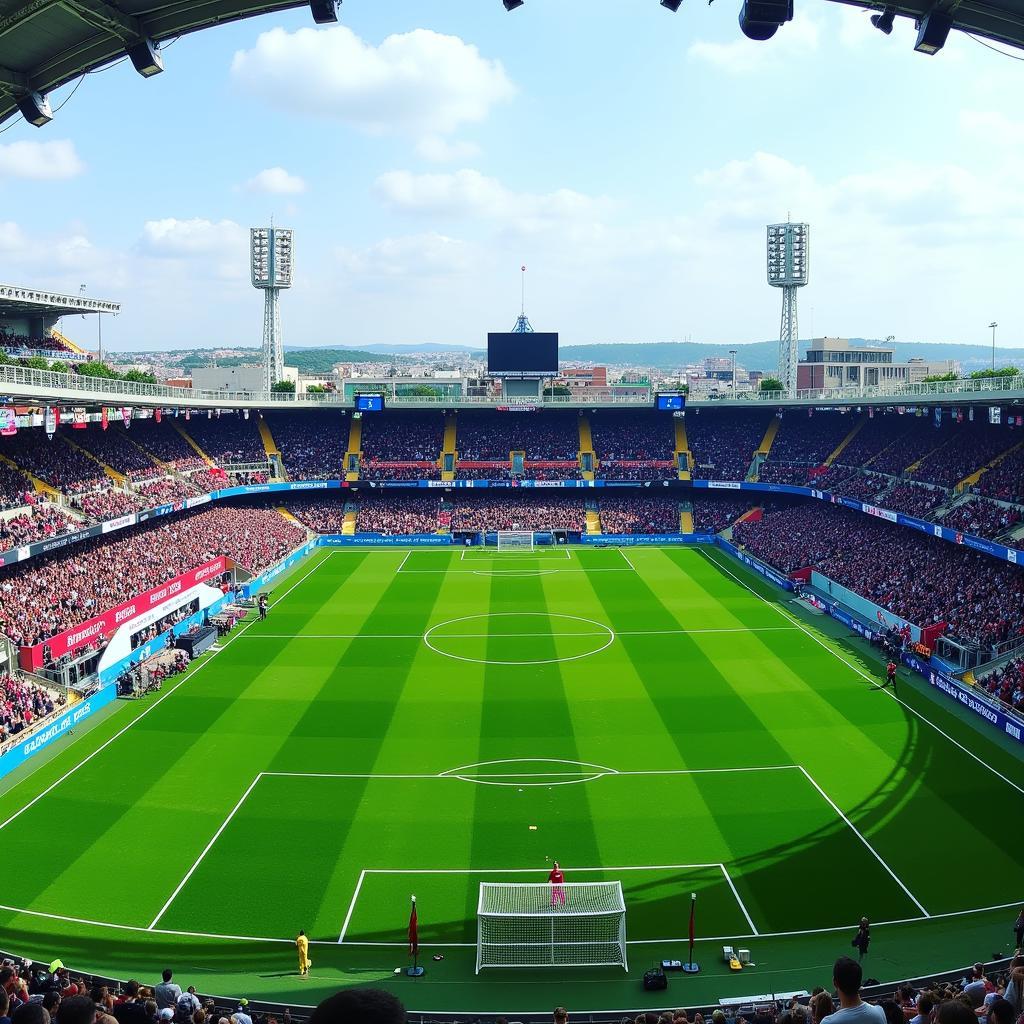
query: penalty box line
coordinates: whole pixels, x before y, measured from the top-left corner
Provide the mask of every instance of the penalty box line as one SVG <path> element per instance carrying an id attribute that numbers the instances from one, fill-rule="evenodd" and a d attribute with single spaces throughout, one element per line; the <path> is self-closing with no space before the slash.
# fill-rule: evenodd
<path id="1" fill-rule="evenodd" d="M 343 944 L 365 879 L 369 875 L 485 875 L 489 874 L 508 875 L 528 874 L 538 876 L 543 875 L 543 869 L 534 868 L 404 869 L 361 869 L 337 942 Z M 656 865 L 637 865 L 598 867 L 570 867 L 571 874 L 596 873 L 618 873 L 648 871 L 669 871 L 719 868 L 753 936 L 761 936 L 724 863 L 718 862 L 708 863 Z M 445 943 L 445 945 L 474 945 L 470 944 Z M 387 942 L 379 945 L 392 945 Z M 367 943 L 349 943 L 363 945 Z"/>

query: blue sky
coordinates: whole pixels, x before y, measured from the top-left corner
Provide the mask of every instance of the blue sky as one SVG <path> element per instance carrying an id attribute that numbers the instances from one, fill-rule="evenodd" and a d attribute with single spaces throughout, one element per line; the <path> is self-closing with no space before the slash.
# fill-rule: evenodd
<path id="1" fill-rule="evenodd" d="M 19 123 L 0 136 L 0 280 L 90 292 L 122 301 L 124 313 L 104 326 L 105 341 L 121 349 L 259 343 L 262 304 L 247 278 L 248 226 L 275 221 L 296 231 L 296 286 L 282 301 L 287 344 L 481 342 L 487 330 L 510 328 L 518 312 L 520 264 L 528 265 L 527 309 L 536 329 L 560 330 L 563 342 L 692 340 L 739 343 L 776 336 L 780 298 L 764 281 L 764 224 L 791 216 L 811 222 L 811 284 L 801 295 L 801 333 L 986 343 L 988 322 L 998 319 L 1000 345 L 1022 344 L 1019 284 L 1024 221 L 1019 168 L 1024 152 L 1020 65 L 956 33 L 934 59 L 913 52 L 913 24 L 900 21 L 889 38 L 871 28 L 866 13 L 830 3 L 797 1 L 797 17 L 766 44 L 750 43 L 740 35 L 733 0 L 688 0 L 674 17 L 654 0 L 531 0 L 509 15 L 498 0 L 345 0 L 339 27 L 314 28 L 306 8 L 186 36 L 165 49 L 166 73 L 144 82 L 127 63 L 88 77 L 51 124 L 40 130 Z M 78 319 L 65 326 L 91 343 L 94 329 Z"/>

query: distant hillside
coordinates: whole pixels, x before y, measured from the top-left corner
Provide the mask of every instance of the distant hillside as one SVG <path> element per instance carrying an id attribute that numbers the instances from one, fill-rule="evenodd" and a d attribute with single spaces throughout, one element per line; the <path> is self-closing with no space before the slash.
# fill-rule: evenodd
<path id="1" fill-rule="evenodd" d="M 365 346 L 357 351 L 388 355 L 413 355 L 419 353 L 434 354 L 448 352 L 470 353 L 475 355 L 484 356 L 484 349 L 472 346 L 457 344 L 430 343 L 416 344 L 395 344 L 376 343 Z M 306 351 L 317 351 L 318 347 L 308 346 L 285 346 L 287 352 Z M 340 350 L 346 353 L 358 350 L 340 346 Z"/>
<path id="2" fill-rule="evenodd" d="M 765 341 L 738 345 L 686 342 L 634 343 L 608 343 L 562 346 L 559 353 L 560 359 L 567 362 L 577 361 L 648 366 L 669 370 L 697 362 L 708 357 L 729 357 L 730 348 L 736 348 L 738 364 L 749 370 L 773 371 L 777 366 L 778 341 Z M 991 363 L 991 348 L 986 346 L 937 343 L 896 343 L 892 346 L 895 350 L 895 362 L 905 362 L 911 358 L 959 360 L 965 372 L 989 367 Z M 1019 366 L 1024 365 L 1024 349 L 996 348 L 996 365 L 1013 364 Z M 884 346 L 886 342 L 876 339 L 850 339 L 852 343 Z M 807 351 L 808 341 L 800 341 L 801 356 Z"/>
<path id="3" fill-rule="evenodd" d="M 364 350 L 332 348 L 313 349 L 289 349 L 286 353 L 286 365 L 297 367 L 301 372 L 310 374 L 329 373 L 336 362 L 366 363 L 370 362 L 379 363 L 386 358 L 379 354 Z M 182 370 L 189 371 L 196 367 L 209 366 L 213 361 L 212 350 L 191 350 L 180 354 L 171 352 L 170 364 L 180 366 Z M 223 367 L 257 364 L 262 360 L 260 350 L 254 349 L 238 355 L 221 356 L 216 359 L 216 365 Z M 407 362 L 407 357 L 395 357 L 395 363 Z"/>

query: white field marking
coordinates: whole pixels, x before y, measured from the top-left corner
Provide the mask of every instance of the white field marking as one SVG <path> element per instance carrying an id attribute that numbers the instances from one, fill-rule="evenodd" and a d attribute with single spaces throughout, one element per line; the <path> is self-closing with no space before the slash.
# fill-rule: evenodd
<path id="1" fill-rule="evenodd" d="M 99 921 L 0 904 L 0 911 L 42 919 L 133 933 L 231 941 L 271 943 L 294 945 L 294 937 L 251 936 L 156 928 Z M 895 926 L 962 917 L 975 914 L 1000 911 L 1020 907 L 1020 900 L 1007 903 L 934 914 L 930 918 L 918 917 L 887 920 L 873 923 L 873 927 Z M 734 939 L 774 938 L 843 932 L 856 929 L 856 924 L 820 928 L 755 934 L 738 934 L 702 937 L 696 941 L 712 943 Z M 687 942 L 687 937 L 627 940 L 627 945 L 640 945 Z M 406 947 L 406 942 L 390 943 L 367 942 L 348 940 L 345 945 L 360 946 Z M 459 943 L 441 942 L 420 944 L 441 947 L 475 947 L 476 943 Z M 310 940 L 310 945 L 337 946 L 337 940 Z M 543 869 L 530 869 L 533 874 Z"/>
<path id="2" fill-rule="evenodd" d="M 845 658 L 784 609 L 770 601 L 735 574 L 727 567 L 703 551 L 699 552 L 719 569 L 724 572 L 779 614 L 790 621 L 820 646 L 868 682 L 876 684 L 878 680 L 865 673 L 862 669 Z M 879 690 L 895 701 L 917 718 L 929 726 L 970 757 L 1018 792 L 1024 795 L 1024 788 L 1010 779 L 954 738 L 919 711 L 909 705 L 888 689 Z"/>
<path id="3" fill-rule="evenodd" d="M 189 880 L 249 795 L 259 781 L 261 776 L 258 774 L 250 784 L 184 876 L 150 924 L 148 930 L 153 930 L 174 900 Z"/>
<path id="4" fill-rule="evenodd" d="M 365 870 L 361 871 L 350 902 L 337 942 L 339 945 L 343 942 L 347 930 L 366 874 Z"/>
<path id="5" fill-rule="evenodd" d="M 615 630 L 615 634 L 620 637 L 627 636 L 696 635 L 726 633 L 747 633 L 797 631 L 796 626 L 771 626 L 747 628 L 739 627 L 649 630 Z M 292 640 L 313 639 L 317 640 L 330 639 L 368 640 L 397 639 L 422 639 L 424 634 L 309 634 L 305 633 L 291 634 L 272 634 L 260 632 L 256 634 L 250 634 L 249 639 L 285 639 Z M 554 636 L 579 636 L 604 635 L 606 628 L 602 626 L 601 632 L 545 633 L 501 633 L 459 634 L 453 638 L 523 637 Z M 513 613 L 504 614 L 558 614 L 554 613 Z M 546 570 L 553 573 L 559 570 Z"/>
<path id="6" fill-rule="evenodd" d="M 616 770 L 596 763 L 584 762 L 569 759 L 553 758 L 511 758 L 509 759 L 496 759 L 478 762 L 464 765 L 438 773 L 439 776 L 464 774 L 473 769 L 495 765 L 516 764 L 531 764 L 544 763 L 568 765 L 574 765 L 587 769 L 595 769 L 608 774 L 617 774 Z"/>
<path id="7" fill-rule="evenodd" d="M 532 868 L 492 868 L 438 869 L 395 868 L 365 869 L 364 874 L 399 875 L 411 874 L 422 875 L 524 874 L 542 875 L 547 870 L 546 866 Z M 717 869 L 723 866 L 719 863 L 692 863 L 684 864 L 607 866 L 569 867 L 571 873 L 658 871 L 698 869 Z M 570 882 L 566 885 L 575 884 Z"/>
<path id="8" fill-rule="evenodd" d="M 558 613 L 536 612 L 494 612 L 458 617 L 438 623 L 428 629 L 423 635 L 423 642 L 429 649 L 442 656 L 455 660 L 476 664 L 510 666 L 528 666 L 569 662 L 577 660 L 603 652 L 614 642 L 616 634 L 611 628 L 593 620 L 578 616 Z M 455 623 L 479 619 L 493 619 L 510 616 L 542 616 L 549 619 L 570 619 L 588 624 L 606 632 L 607 638 L 605 643 L 591 651 L 569 656 L 543 659 L 508 661 L 500 661 L 492 659 L 478 659 L 451 653 L 434 646 L 430 639 L 431 634 L 442 627 Z M 548 633 L 527 634 L 538 637 L 559 635 L 548 632 Z M 453 635 L 442 638 L 446 640 L 459 640 L 463 635 Z M 573 633 L 567 635 L 604 635 L 604 633 L 590 634 Z M 517 634 L 506 634 L 513 637 Z"/>
<path id="9" fill-rule="evenodd" d="M 760 935 L 743 901 L 740 896 L 732 879 L 724 863 L 720 863 L 719 866 L 728 885 L 748 925 L 755 936 Z"/>
<path id="10" fill-rule="evenodd" d="M 0 830 L 5 828 L 36 803 L 64 782 L 73 774 L 105 749 L 173 694 L 182 685 L 191 679 L 208 664 L 219 653 L 242 636 L 259 619 L 255 617 L 246 623 L 215 652 L 211 652 L 210 657 L 204 660 L 192 671 L 186 674 L 156 700 L 100 746 L 94 750 L 0 824 Z M 279 597 L 270 603 L 270 607 L 275 606 L 286 598 L 288 594 L 325 563 L 333 552 L 317 562 Z"/>
<path id="11" fill-rule="evenodd" d="M 617 549 L 624 560 L 631 570 L 635 573 L 636 571 L 635 567 L 630 558 L 626 554 L 624 550 L 621 547 Z"/>
<path id="12" fill-rule="evenodd" d="M 842 820 L 853 832 L 895 882 L 920 911 L 924 917 L 931 917 L 929 913 L 882 857 L 875 849 L 869 841 L 836 804 L 803 766 L 799 766 L 799 770 Z"/>
<path id="13" fill-rule="evenodd" d="M 473 778 L 467 772 L 475 765 L 471 765 L 438 773 L 395 773 L 391 774 L 278 771 L 265 771 L 260 773 L 260 777 L 351 779 L 389 779 L 428 780 Z M 689 769 L 675 769 L 622 771 L 607 769 L 599 773 L 603 776 L 697 775 L 708 774 L 725 774 L 789 770 L 801 770 L 800 765 L 774 765 L 759 767 Z M 508 778 L 545 778 L 586 774 L 599 774 L 595 772 L 539 773 L 508 773 Z M 496 774 L 488 777 L 499 778 L 507 776 Z M 538 759 L 525 759 L 533 761 Z"/>
<path id="14" fill-rule="evenodd" d="M 402 570 L 406 562 L 409 558 L 412 553 L 412 549 L 406 553 L 398 567 L 396 572 L 400 573 Z"/>

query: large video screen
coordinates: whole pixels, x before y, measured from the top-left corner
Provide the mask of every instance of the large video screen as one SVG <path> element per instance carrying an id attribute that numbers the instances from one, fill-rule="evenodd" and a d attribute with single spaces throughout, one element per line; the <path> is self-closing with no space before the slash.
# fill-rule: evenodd
<path id="1" fill-rule="evenodd" d="M 493 375 L 554 375 L 558 369 L 558 333 L 495 333 L 488 333 L 488 374 Z"/>

